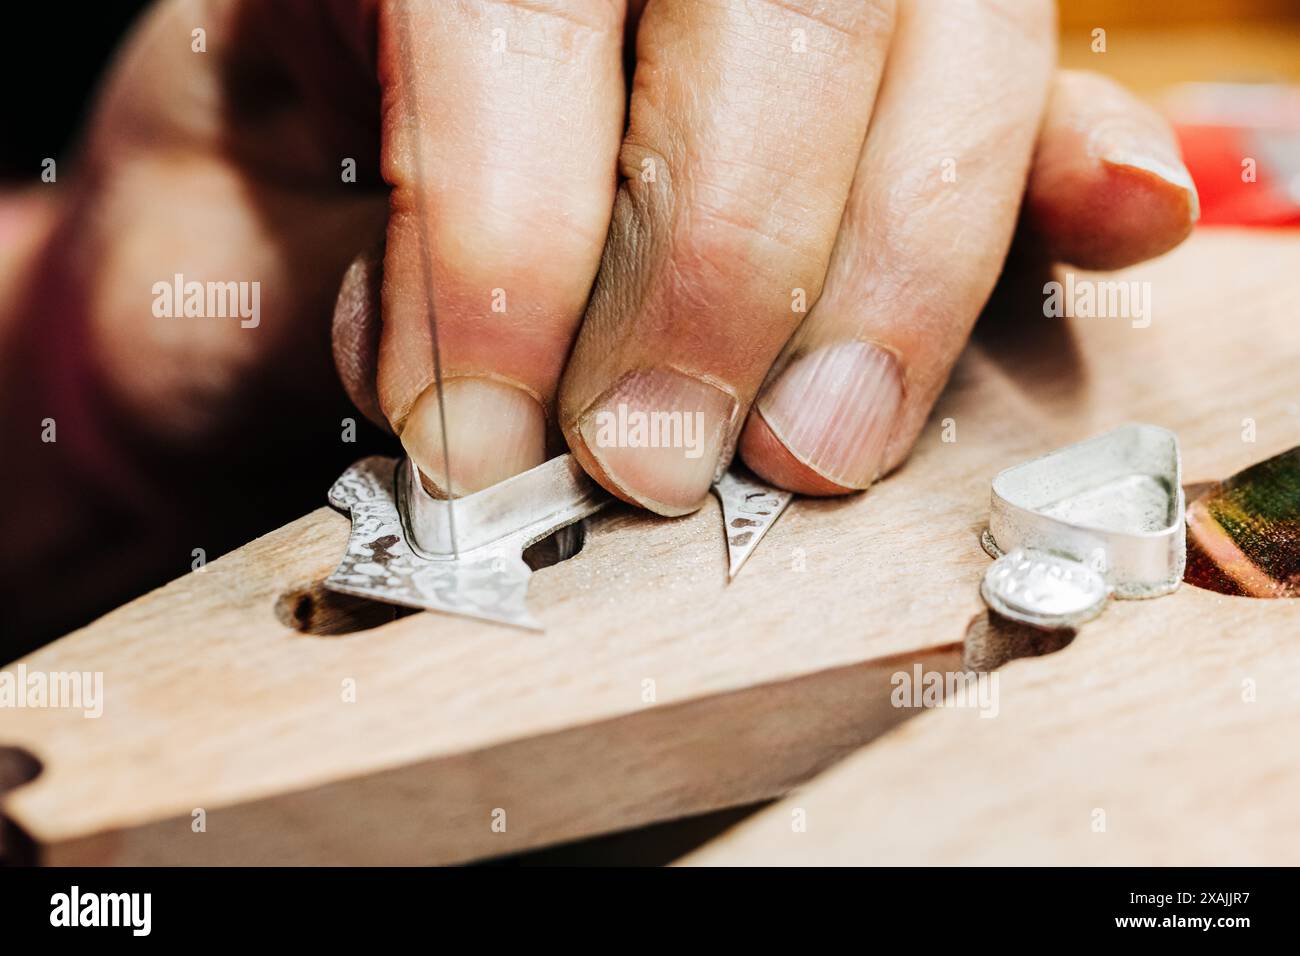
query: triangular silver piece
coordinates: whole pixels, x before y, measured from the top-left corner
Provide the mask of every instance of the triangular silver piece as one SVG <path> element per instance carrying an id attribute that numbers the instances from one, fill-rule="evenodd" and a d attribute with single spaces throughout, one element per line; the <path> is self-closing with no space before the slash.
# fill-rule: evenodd
<path id="1" fill-rule="evenodd" d="M 735 464 L 714 484 L 713 488 L 721 502 L 729 563 L 729 580 L 734 579 L 761 539 L 776 521 L 793 498 L 792 493 L 766 485 L 739 464 Z"/>

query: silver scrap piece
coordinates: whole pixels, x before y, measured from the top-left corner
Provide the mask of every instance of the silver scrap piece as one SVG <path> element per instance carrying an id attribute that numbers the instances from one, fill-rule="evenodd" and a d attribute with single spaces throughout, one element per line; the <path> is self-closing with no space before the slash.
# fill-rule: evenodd
<path id="1" fill-rule="evenodd" d="M 753 553 L 759 542 L 794 498 L 792 493 L 766 485 L 747 471 L 741 472 L 739 465 L 734 465 L 712 486 L 721 503 L 729 565 L 728 580 L 734 579 L 745 562 Z"/>
<path id="2" fill-rule="evenodd" d="M 1106 600 L 1094 606 L 1097 579 L 1104 583 L 1108 595 L 1123 599 L 1154 597 L 1172 592 L 1181 584 L 1186 557 L 1185 507 L 1178 440 L 1172 432 L 1154 425 L 1130 424 L 1002 471 L 993 479 L 989 528 L 983 536 L 984 548 L 999 561 L 989 574 L 1015 567 L 1017 572 L 986 580 L 982 590 L 988 603 L 1011 618 L 1042 627 L 1066 627 L 1099 613 Z M 1070 570 L 1069 580 L 1054 579 L 1052 589 L 1024 589 L 1030 575 L 1052 574 Z M 1020 560 L 1005 564 L 1016 552 Z M 1028 552 L 1031 566 L 1022 568 Z"/>
<path id="3" fill-rule="evenodd" d="M 468 514 L 495 514 L 503 496 L 493 495 L 491 508 L 473 500 L 495 489 L 458 499 L 456 552 L 434 557 L 412 543 L 410 514 L 404 517 L 400 499 L 429 494 L 422 487 L 402 489 L 406 467 L 390 457 L 372 456 L 355 463 L 331 487 L 328 498 L 332 506 L 351 515 L 352 527 L 349 543 L 339 566 L 323 583 L 330 590 L 421 609 L 434 610 L 541 631 L 541 626 L 526 607 L 526 596 L 531 570 L 522 557 L 527 547 L 601 509 L 610 498 L 592 493 L 590 488 L 572 486 L 563 476 L 569 473 L 570 463 L 559 457 L 510 480 L 516 510 L 506 520 L 514 524 L 489 523 L 490 533 L 466 525 L 460 506 L 468 502 Z"/>

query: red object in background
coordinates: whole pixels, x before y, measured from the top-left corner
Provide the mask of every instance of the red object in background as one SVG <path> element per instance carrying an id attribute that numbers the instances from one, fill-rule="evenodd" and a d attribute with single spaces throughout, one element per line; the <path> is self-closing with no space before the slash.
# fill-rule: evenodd
<path id="1" fill-rule="evenodd" d="M 1187 166 L 1199 191 L 1202 224 L 1261 226 L 1300 226 L 1300 88 L 1268 85 L 1190 84 L 1174 89 L 1163 105 L 1175 127 Z"/>

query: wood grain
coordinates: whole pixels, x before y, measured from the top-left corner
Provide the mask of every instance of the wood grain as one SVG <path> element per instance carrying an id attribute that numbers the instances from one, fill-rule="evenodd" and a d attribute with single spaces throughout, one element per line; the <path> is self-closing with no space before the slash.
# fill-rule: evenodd
<path id="1" fill-rule="evenodd" d="M 531 602 L 548 629 L 539 635 L 435 615 L 359 617 L 371 629 L 316 637 L 291 625 L 326 613 L 293 598 L 323 578 L 344 547 L 347 520 L 323 508 L 27 657 L 29 669 L 103 671 L 106 701 L 98 721 L 67 710 L 0 710 L 0 744 L 26 749 L 44 766 L 34 782 L 11 789 L 1 807 L 32 855 L 44 862 L 453 862 L 475 859 L 778 795 L 891 727 L 896 728 L 826 780 L 836 808 L 855 800 L 833 782 L 865 765 L 875 794 L 837 837 L 815 823 L 793 851 L 772 842 L 770 814 L 700 856 L 708 861 L 831 852 L 823 843 L 852 837 L 839 852 L 952 859 L 1013 858 L 1032 842 L 1007 836 L 1035 800 L 1054 806 L 1043 818 L 1066 834 L 1076 811 L 1052 804 L 1073 789 L 1081 806 L 1110 806 L 1115 834 L 1144 828 L 1165 860 L 1238 838 L 1237 851 L 1292 858 L 1299 749 L 1283 717 L 1294 716 L 1298 606 L 1195 594 L 1114 607 L 1063 653 L 1008 665 L 1000 718 L 973 722 L 965 711 L 913 714 L 889 705 L 890 675 L 919 661 L 934 669 L 956 668 L 968 625 L 982 610 L 976 588 L 988 560 L 978 546 L 992 474 L 1008 464 L 1132 419 L 1156 422 L 1179 432 L 1189 481 L 1218 478 L 1300 441 L 1298 310 L 1300 237 L 1223 232 L 1202 234 L 1176 253 L 1126 274 L 1152 284 L 1155 319 L 1148 329 L 1121 319 L 1044 319 L 1040 284 L 997 305 L 983 323 L 908 465 L 866 494 L 846 501 L 796 501 L 730 587 L 716 504 L 675 522 L 617 510 L 595 520 L 580 555 L 534 575 Z M 1206 800 L 1188 819 L 1218 819 L 1197 848 L 1185 842 L 1192 826 L 1167 812 Z M 1129 771 L 1150 755 L 1154 774 L 1104 786 L 1111 759 Z M 1258 678 L 1260 702 L 1238 705 L 1242 675 Z M 1080 845 L 1063 836 L 1042 851 L 1082 859 Z M 1242 419 L 1255 419 L 1258 442 L 1242 442 Z M 325 614 L 338 631 L 358 608 Z M 207 811 L 207 832 L 191 831 L 195 809 Z M 957 441 L 943 442 L 943 419 L 954 420 Z M 495 810 L 505 810 L 506 832 L 492 829 Z M 355 681 L 356 702 L 343 700 L 344 681 Z"/>
<path id="2" fill-rule="evenodd" d="M 999 672 L 998 714 L 986 720 L 974 709 L 933 709 L 891 732 L 788 797 L 745 821 L 681 862 L 696 865 L 1295 865 L 1300 862 L 1300 755 L 1294 730 L 1300 717 L 1300 602 L 1227 597 L 1187 587 L 1167 599 L 1117 604 L 1055 655 L 1011 662 Z"/>

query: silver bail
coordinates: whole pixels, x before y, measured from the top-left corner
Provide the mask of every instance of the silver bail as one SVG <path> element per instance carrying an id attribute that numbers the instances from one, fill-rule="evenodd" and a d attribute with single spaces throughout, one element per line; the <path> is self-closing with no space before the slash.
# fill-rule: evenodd
<path id="1" fill-rule="evenodd" d="M 986 576 L 983 592 L 988 603 L 1007 616 L 1041 627 L 1072 626 L 1100 612 L 1106 598 L 1097 598 L 1098 588 L 1104 584 L 1105 594 L 1124 599 L 1153 597 L 1173 592 L 1181 583 L 1186 558 L 1185 507 L 1178 440 L 1171 431 L 1154 425 L 1130 424 L 1002 471 L 993 479 L 989 528 L 983 540 L 986 551 L 999 560 Z"/>

